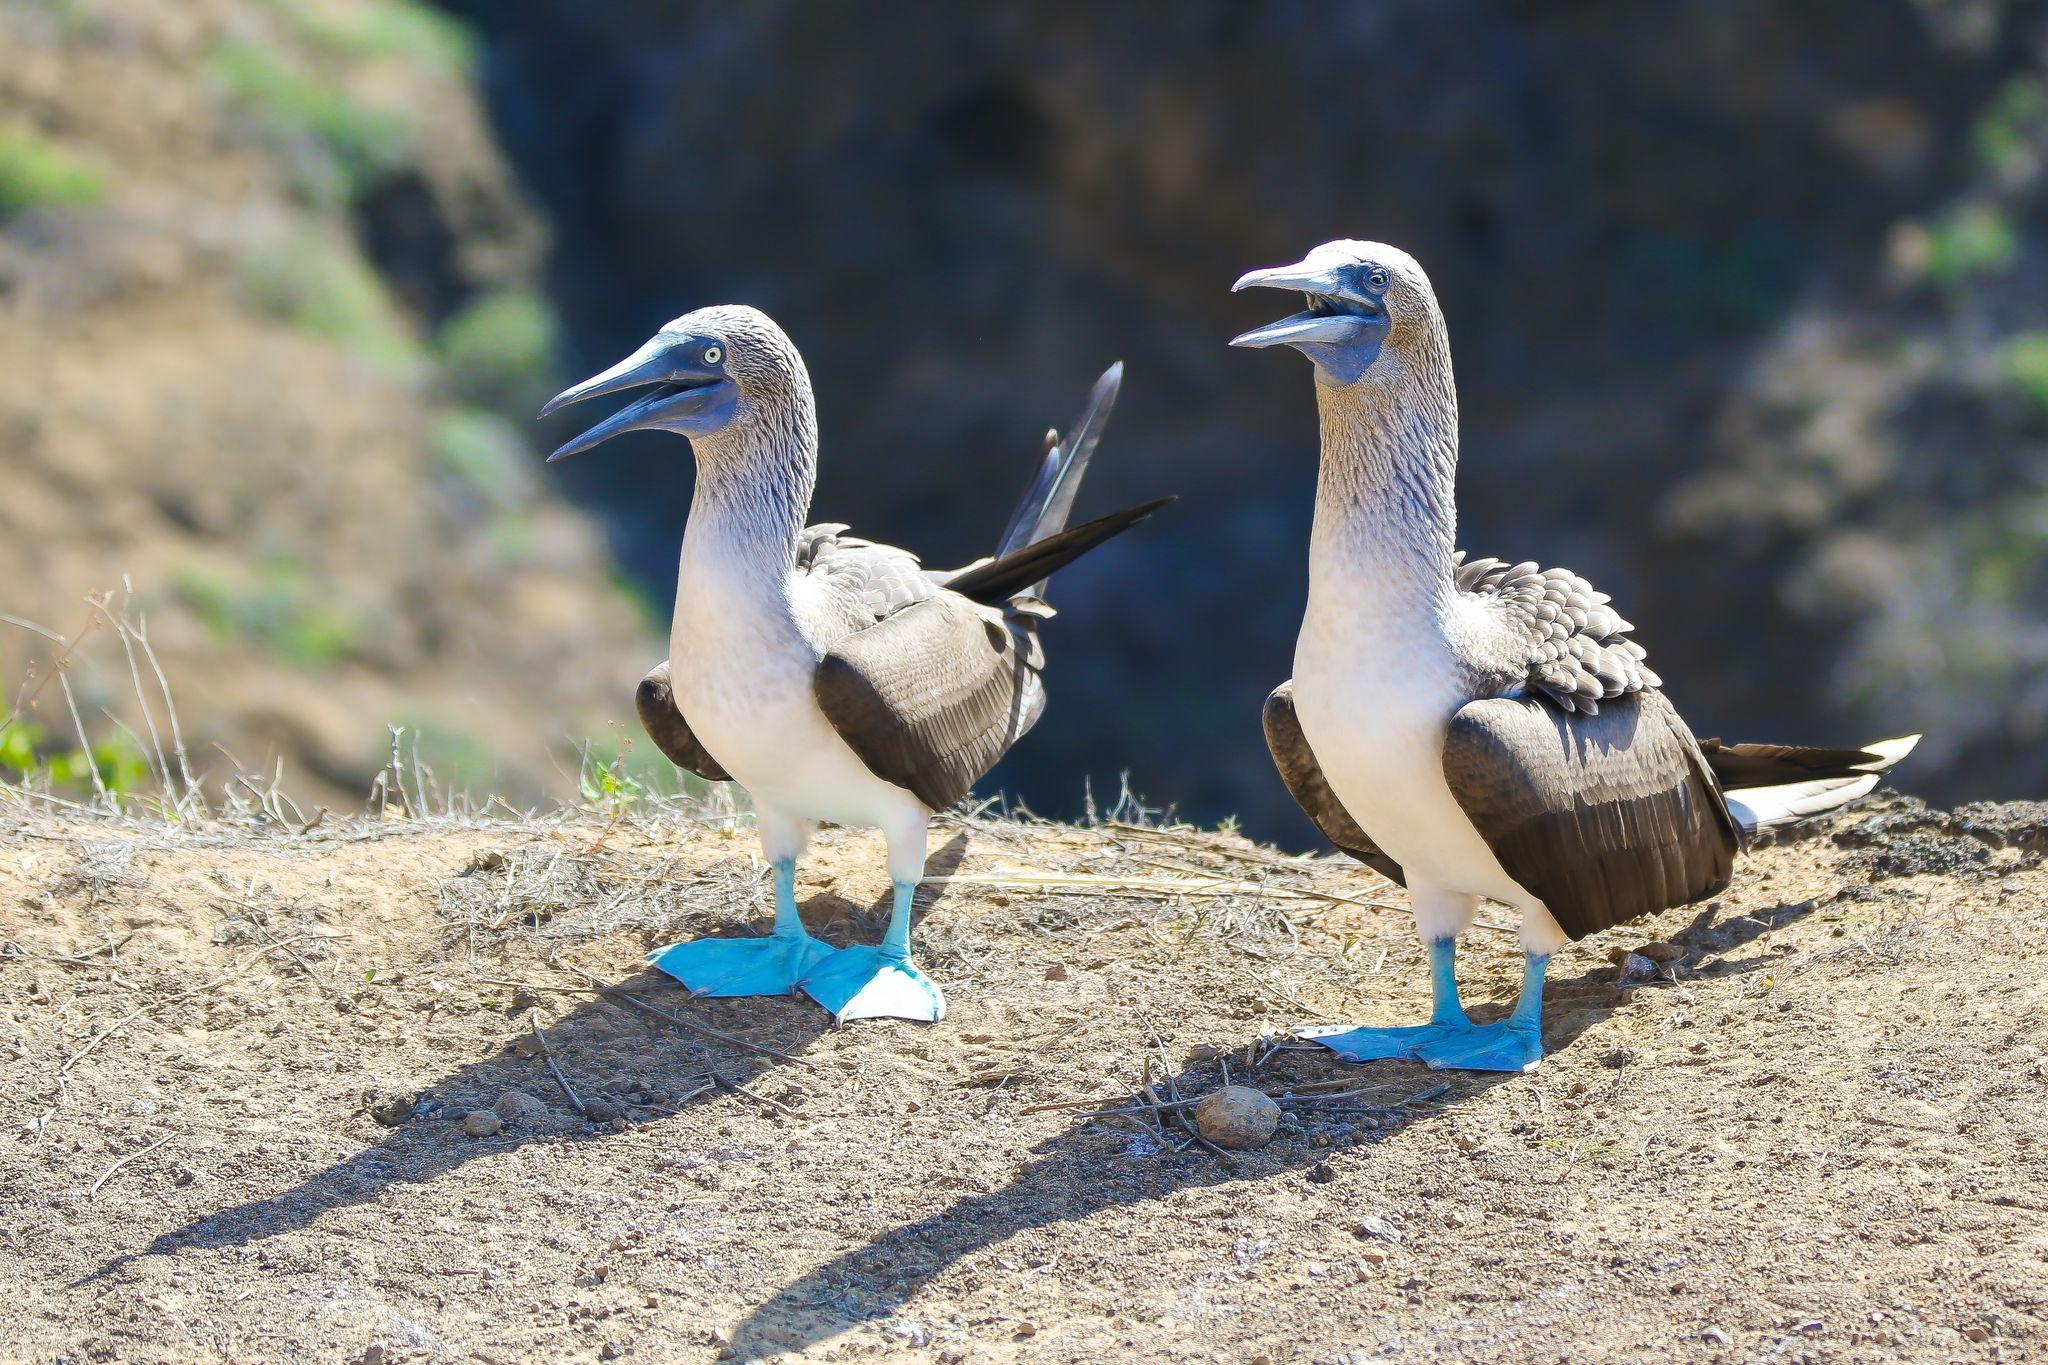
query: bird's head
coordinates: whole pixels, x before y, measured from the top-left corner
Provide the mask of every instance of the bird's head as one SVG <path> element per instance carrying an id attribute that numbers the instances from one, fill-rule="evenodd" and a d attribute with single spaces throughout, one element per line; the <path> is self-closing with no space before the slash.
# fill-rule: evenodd
<path id="1" fill-rule="evenodd" d="M 558 394 L 541 409 L 540 417 L 584 399 L 643 387 L 651 390 L 557 449 L 549 458 L 551 462 L 584 452 L 619 434 L 636 430 L 663 430 L 699 439 L 760 422 L 766 413 L 783 411 L 808 396 L 808 377 L 798 351 L 780 327 L 764 313 L 745 305 L 723 305 L 696 310 L 673 320 L 619 364 Z"/>
<path id="2" fill-rule="evenodd" d="M 1374 242 L 1342 240 L 1319 245 L 1298 263 L 1250 271 L 1236 281 L 1233 292 L 1262 287 L 1299 291 L 1308 298 L 1305 311 L 1234 337 L 1231 346 L 1260 348 L 1285 344 L 1301 351 L 1315 366 L 1319 383 L 1331 388 L 1347 387 L 1366 377 L 1383 358 L 1413 358 L 1415 352 L 1438 343 L 1443 333 L 1441 313 L 1426 274 L 1410 255 L 1396 247 Z"/>

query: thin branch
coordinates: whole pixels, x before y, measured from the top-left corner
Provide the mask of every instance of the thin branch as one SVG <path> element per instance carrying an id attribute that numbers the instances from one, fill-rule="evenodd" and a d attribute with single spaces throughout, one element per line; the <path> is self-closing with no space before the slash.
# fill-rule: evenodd
<path id="1" fill-rule="evenodd" d="M 171 1134 L 146 1147 L 122 1157 L 110 1165 L 93 1183 L 86 1193 L 88 1198 L 94 1196 L 111 1177 L 130 1163 L 158 1150 L 175 1139 L 178 1134 Z"/>
<path id="2" fill-rule="evenodd" d="M 545 1061 L 562 1093 L 579 1116 L 588 1119 L 587 1107 L 570 1085 L 558 1064 L 539 1021 L 538 1011 L 534 1010 L 529 1017 L 533 1035 L 541 1049 Z"/>

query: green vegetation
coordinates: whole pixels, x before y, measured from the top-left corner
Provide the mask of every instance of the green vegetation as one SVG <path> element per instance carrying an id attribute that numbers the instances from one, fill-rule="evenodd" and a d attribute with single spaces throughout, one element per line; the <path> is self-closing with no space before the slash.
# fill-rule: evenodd
<path id="1" fill-rule="evenodd" d="M 2037 416 L 2048 418 L 2048 331 L 2035 331 L 2013 335 L 2004 343 L 2000 356 L 2000 367 L 2003 375 L 2029 402 Z"/>
<path id="2" fill-rule="evenodd" d="M 536 295 L 522 290 L 503 290 L 482 296 L 449 319 L 441 329 L 436 344 L 451 384 L 463 399 L 481 406 L 524 410 L 542 392 L 557 340 L 557 322 L 551 307 Z"/>
<path id="3" fill-rule="evenodd" d="M 242 285 L 253 306 L 263 313 L 340 344 L 351 351 L 401 374 L 418 370 L 422 354 L 380 278 L 353 249 L 341 247 L 310 231 L 275 239 L 243 260 Z"/>
<path id="4" fill-rule="evenodd" d="M 514 511 L 496 516 L 485 529 L 486 538 L 493 554 L 500 564 L 509 566 L 525 562 L 531 555 L 538 540 L 536 525 L 531 517 Z"/>
<path id="5" fill-rule="evenodd" d="M 471 73 L 476 65 L 476 41 L 464 23 L 415 0 L 383 0 L 341 9 L 307 4 L 302 0 L 270 0 L 269 8 L 303 41 L 320 53 L 356 60 L 392 59 L 427 68 Z"/>
<path id="6" fill-rule="evenodd" d="M 94 770 L 106 790 L 117 795 L 137 790 L 150 781 L 149 763 L 125 734 L 93 745 L 90 751 L 56 744 L 41 727 L 19 722 L 0 729 L 0 779 L 49 786 L 58 791 L 84 792 L 92 787 Z"/>
<path id="7" fill-rule="evenodd" d="M 1982 111 L 1971 132 L 1979 158 L 1995 173 L 2010 175 L 2025 171 L 2048 136 L 2048 92 L 2037 77 L 2020 75 L 2007 82 Z"/>
<path id="8" fill-rule="evenodd" d="M 610 581 L 615 590 L 631 604 L 642 621 L 658 638 L 666 639 L 671 625 L 672 603 L 662 601 L 648 585 L 632 577 L 622 568 L 614 566 L 610 573 Z"/>
<path id="9" fill-rule="evenodd" d="M 2018 253 L 2017 239 L 2009 220 L 1996 207 L 1984 204 L 1963 204 L 1950 209 L 1929 226 L 1925 275 L 1936 284 L 1955 287 L 1973 278 L 2004 273 L 2013 265 Z"/>
<path id="10" fill-rule="evenodd" d="M 1745 333 L 1765 327 L 1777 319 L 1787 307 L 1797 275 L 1799 246 L 1789 235 L 1768 224 L 1757 224 L 1730 238 L 1671 232 L 1643 232 L 1624 241 L 1615 252 L 1613 268 L 1617 296 L 1654 311 L 1660 319 L 1704 332 Z"/>
<path id="11" fill-rule="evenodd" d="M 470 495 L 495 512 L 505 513 L 527 501 L 532 482 L 525 467 L 530 451 L 507 420 L 492 413 L 471 409 L 460 409 L 437 416 L 429 431 L 429 449 L 437 469 Z"/>
<path id="12" fill-rule="evenodd" d="M 455 792 L 478 796 L 488 791 L 498 769 L 490 747 L 475 737 L 431 717 L 409 716 L 393 722 L 390 728 L 400 731 L 398 750 L 406 770 L 406 784 L 410 789 L 417 781 L 426 783 L 426 809 L 432 809 Z M 409 807 L 421 798 L 416 790 L 406 797 Z M 412 769 L 417 758 L 417 776 Z"/>
<path id="13" fill-rule="evenodd" d="M 1973 523 L 1958 527 L 1956 548 L 1970 600 L 2014 606 L 2036 598 L 2048 543 L 2048 498 L 2039 492 L 2016 491 Z M 1992 641 L 1994 652 L 2003 642 Z"/>
<path id="14" fill-rule="evenodd" d="M 38 207 L 80 208 L 99 203 L 106 189 L 102 172 L 25 125 L 0 126 L 0 223 Z"/>
<path id="15" fill-rule="evenodd" d="M 223 44 L 212 57 L 212 76 L 233 102 L 268 135 L 298 154 L 293 163 L 304 189 L 317 199 L 353 202 L 411 161 L 411 137 L 406 121 L 399 113 L 367 107 L 336 85 L 306 71 L 275 50 L 254 41 L 238 39 Z M 302 154 L 308 149 L 318 154 L 311 159 Z"/>
<path id="16" fill-rule="evenodd" d="M 647 799 L 669 795 L 681 790 L 702 792 L 707 785 L 693 775 L 682 774 L 648 743 L 636 743 L 630 734 L 620 737 L 625 727 L 615 724 L 609 741 L 590 741 L 585 747 L 579 774 L 579 790 L 583 804 L 610 818 L 626 814 Z"/>
<path id="17" fill-rule="evenodd" d="M 175 577 L 175 590 L 208 629 L 225 641 L 247 641 L 298 667 L 313 668 L 341 658 L 358 649 L 364 634 L 362 623 L 353 615 L 327 604 L 314 589 L 302 564 L 282 556 L 268 562 L 255 582 L 234 583 L 214 574 L 191 569 Z"/>

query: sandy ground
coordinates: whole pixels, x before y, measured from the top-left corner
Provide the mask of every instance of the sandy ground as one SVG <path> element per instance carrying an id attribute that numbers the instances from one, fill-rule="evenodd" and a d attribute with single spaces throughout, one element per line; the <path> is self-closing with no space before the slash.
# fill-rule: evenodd
<path id="1" fill-rule="evenodd" d="M 1723 899 L 1580 943 L 1555 962 L 1542 1069 L 1530 1076 L 1437 1075 L 1409 1062 L 1346 1068 L 1319 1050 L 1273 1049 L 1274 1031 L 1313 1020 L 1400 1021 L 1424 1006 L 1422 960 L 1397 892 L 1343 860 L 1287 860 L 1226 835 L 972 823 L 946 829 L 919 941 L 953 1008 L 941 1026 L 873 1023 L 836 1030 L 803 1001 L 697 1002 L 639 965 L 651 945 L 766 914 L 752 836 L 665 819 L 461 829 L 395 822 L 276 837 L 228 829 L 0 820 L 0 1357 L 28 1360 L 644 1360 L 757 1359 L 1350 1361 L 1386 1355 L 1549 1360 L 2018 1360 L 2048 1357 L 2048 903 L 2041 822 L 2009 807 L 1963 819 L 1898 806 L 1756 854 Z M 1318 1107 L 1297 1098 L 1266 1149 L 1223 1157 L 1141 1117 L 1088 1120 L 1060 1100 L 1131 1101 L 1148 1064 L 1188 1097 L 1231 1077 L 1277 1091 L 1364 1092 Z M 838 941 L 878 934 L 885 887 L 875 839 L 828 834 L 802 869 L 811 926 Z M 1520 961 L 1510 934 L 1478 930 L 1464 958 L 1475 1014 L 1508 999 Z M 553 990 L 587 984 L 576 969 L 792 1061 L 689 1033 L 610 996 Z M 1649 945 L 1657 979 L 1621 985 L 1611 950 Z M 575 1115 L 533 1039 L 535 1012 L 556 1062 L 595 1120 Z M 468 1136 L 464 1116 L 499 1103 L 517 1119 L 497 1135 Z"/>

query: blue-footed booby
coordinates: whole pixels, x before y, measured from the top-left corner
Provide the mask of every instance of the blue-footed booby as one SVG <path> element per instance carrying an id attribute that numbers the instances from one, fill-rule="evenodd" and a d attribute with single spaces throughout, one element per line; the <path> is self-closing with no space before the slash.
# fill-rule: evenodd
<path id="1" fill-rule="evenodd" d="M 1234 288 L 1271 287 L 1304 293 L 1307 310 L 1234 338 L 1236 347 L 1293 346 L 1314 364 L 1322 452 L 1310 549 L 1310 587 L 1291 678 L 1267 699 L 1262 721 L 1275 762 L 1294 797 L 1335 845 L 1406 887 L 1431 964 L 1435 1007 L 1428 1023 L 1409 1027 L 1341 1027 L 1303 1031 L 1353 1061 L 1408 1056 L 1442 1069 L 1533 1070 L 1541 1056 L 1541 995 L 1548 958 L 1566 943 L 1637 916 L 1709 898 L 1728 885 L 1734 857 L 1757 831 L 1824 812 L 1862 796 L 1911 749 L 1917 736 L 1847 750 L 1695 741 L 1608 597 L 1568 570 L 1465 558 L 1454 550 L 1457 399 L 1445 322 L 1426 274 L 1406 252 L 1376 242 L 1336 241 L 1317 248 L 1300 263 L 1245 273 Z M 1473 1025 L 1458 1000 L 1454 949 L 1483 898 L 1519 911 L 1526 968 L 1519 1003 L 1498 1023 Z"/>
<path id="2" fill-rule="evenodd" d="M 551 461 L 585 451 L 622 432 L 657 428 L 690 438 L 698 475 L 681 549 L 669 658 L 642 681 L 635 701 L 648 732 L 671 761 L 710 780 L 736 780 L 752 796 L 763 853 L 772 867 L 776 918 L 768 937 L 699 939 L 658 950 L 652 963 L 697 992 L 718 997 L 805 992 L 843 1021 L 869 1016 L 938 1021 L 946 1007 L 939 986 L 910 960 L 910 906 L 925 863 L 929 818 L 960 800 L 1038 719 L 1046 705 L 1038 624 L 1053 613 L 1041 597 L 1047 575 L 1171 501 L 1165 498 L 1068 529 L 1074 495 L 1121 383 L 1121 364 L 1104 374 L 1068 441 L 1049 434 L 1034 477 L 992 556 L 954 571 L 926 571 L 910 552 L 850 536 L 844 524 L 805 525 L 815 483 L 818 439 L 812 384 L 795 345 L 767 315 L 747 306 L 717 306 L 677 317 L 622 363 L 555 396 L 541 414 L 590 397 L 644 387 L 653 390 L 556 450 Z M 816 822 L 878 827 L 885 837 L 894 904 L 882 944 L 834 950 L 805 930 L 794 896 L 795 867 Z"/>

